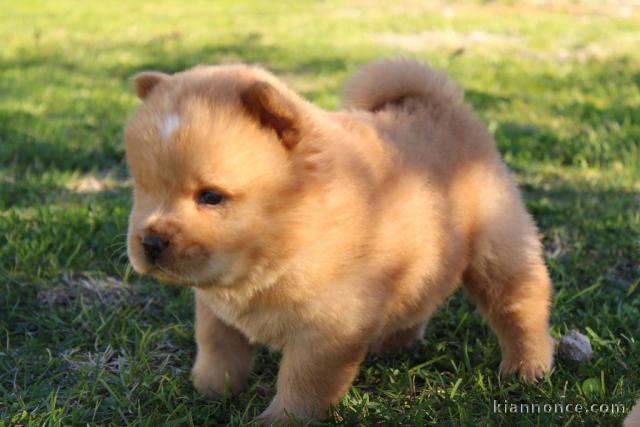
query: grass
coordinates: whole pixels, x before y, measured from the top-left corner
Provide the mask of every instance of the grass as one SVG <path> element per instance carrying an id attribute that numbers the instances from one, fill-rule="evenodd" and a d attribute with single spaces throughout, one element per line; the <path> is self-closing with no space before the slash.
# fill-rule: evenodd
<path id="1" fill-rule="evenodd" d="M 466 89 L 467 97 L 497 139 L 501 151 L 520 182 L 528 206 L 540 227 L 556 292 L 553 309 L 553 335 L 557 338 L 576 328 L 591 338 L 595 357 L 579 365 L 558 361 L 553 374 L 536 386 L 501 381 L 496 374 L 500 356 L 496 340 L 473 307 L 460 294 L 451 299 L 430 322 L 423 344 L 406 353 L 366 359 L 355 383 L 330 418 L 329 423 L 377 425 L 468 424 L 505 425 L 618 425 L 622 416 L 595 412 L 542 414 L 495 414 L 494 402 L 553 404 L 631 404 L 640 394 L 640 196 L 640 53 L 640 11 L 632 6 L 569 2 L 550 6 L 542 3 L 468 2 L 447 6 L 414 1 L 300 2 L 88 2 L 0 1 L 0 8 L 0 276 L 0 425 L 244 425 L 264 409 L 274 392 L 278 356 L 261 349 L 245 392 L 218 402 L 207 402 L 192 389 L 188 374 L 194 356 L 192 295 L 186 290 L 164 286 L 132 274 L 123 251 L 130 201 L 122 140 L 123 122 L 137 103 L 127 78 L 144 69 L 175 71 L 203 62 L 243 61 L 264 63 L 314 102 L 328 108 L 338 107 L 341 82 L 363 61 L 384 56 L 411 55 L 446 70 Z"/>

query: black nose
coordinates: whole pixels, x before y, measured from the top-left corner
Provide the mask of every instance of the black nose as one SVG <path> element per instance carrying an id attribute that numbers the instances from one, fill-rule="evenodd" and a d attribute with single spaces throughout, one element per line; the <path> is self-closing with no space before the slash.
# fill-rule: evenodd
<path id="1" fill-rule="evenodd" d="M 162 253 L 169 245 L 168 241 L 156 236 L 145 236 L 142 240 L 142 245 L 144 249 L 145 255 L 147 259 L 151 264 L 156 263 L 158 259 Z"/>

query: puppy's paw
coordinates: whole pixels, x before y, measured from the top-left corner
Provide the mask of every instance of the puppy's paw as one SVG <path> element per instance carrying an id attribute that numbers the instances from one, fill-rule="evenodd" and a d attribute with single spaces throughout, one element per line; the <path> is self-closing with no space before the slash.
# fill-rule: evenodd
<path id="1" fill-rule="evenodd" d="M 281 409 L 279 410 L 272 410 L 269 407 L 258 416 L 256 420 L 263 426 L 274 426 L 272 425 L 281 426 L 296 425 L 296 418 L 292 415 Z"/>
<path id="2" fill-rule="evenodd" d="M 291 403 L 285 404 L 279 395 L 276 395 L 270 404 L 268 408 L 263 411 L 257 418 L 257 420 L 261 425 L 268 426 L 274 425 L 279 426 L 292 426 L 303 425 L 307 422 L 313 419 L 323 419 L 317 412 L 308 410 L 308 408 Z"/>
<path id="3" fill-rule="evenodd" d="M 241 388 L 242 380 L 235 379 L 230 376 L 228 372 L 222 370 L 214 366 L 207 366 L 201 363 L 196 363 L 192 369 L 191 373 L 191 377 L 194 387 L 201 393 L 209 399 L 216 400 L 227 397 L 236 392 Z"/>
<path id="4" fill-rule="evenodd" d="M 553 339 L 547 336 L 537 342 L 535 346 L 530 347 L 535 349 L 519 356 L 509 355 L 504 356 L 499 368 L 501 376 L 507 377 L 515 373 L 519 379 L 527 383 L 531 384 L 535 383 L 551 370 L 553 363 Z"/>
<path id="5" fill-rule="evenodd" d="M 222 398 L 224 394 L 224 376 L 222 379 L 215 375 L 199 370 L 194 367 L 191 373 L 191 377 L 194 387 L 198 391 L 209 399 L 214 400 Z"/>
<path id="6" fill-rule="evenodd" d="M 261 426 L 284 425 L 286 425 L 288 418 L 285 412 L 280 413 L 275 413 L 271 411 L 265 410 L 259 415 L 256 419 Z"/>
<path id="7" fill-rule="evenodd" d="M 519 379 L 529 384 L 535 383 L 540 379 L 544 377 L 545 373 L 549 372 L 551 366 L 545 366 L 538 363 L 526 361 L 506 359 L 500 363 L 500 373 L 502 377 L 507 377 L 515 373 Z"/>

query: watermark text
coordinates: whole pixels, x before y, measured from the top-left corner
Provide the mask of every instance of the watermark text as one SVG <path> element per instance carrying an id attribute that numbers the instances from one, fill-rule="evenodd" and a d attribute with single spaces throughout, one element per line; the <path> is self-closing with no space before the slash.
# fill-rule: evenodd
<path id="1" fill-rule="evenodd" d="M 625 414 L 626 410 L 625 405 L 621 403 L 605 403 L 583 404 L 576 404 L 563 402 L 561 403 L 515 403 L 505 400 L 503 401 L 493 400 L 493 412 L 497 414 L 499 413 L 508 414 L 565 414 L 576 414 L 597 413 L 615 415 Z"/>

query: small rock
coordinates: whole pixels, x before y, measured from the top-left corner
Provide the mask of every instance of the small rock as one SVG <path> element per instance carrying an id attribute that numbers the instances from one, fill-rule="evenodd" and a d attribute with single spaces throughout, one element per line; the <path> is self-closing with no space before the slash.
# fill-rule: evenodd
<path id="1" fill-rule="evenodd" d="M 589 338 L 576 330 L 571 330 L 568 334 L 562 337 L 558 345 L 558 355 L 561 359 L 572 362 L 579 363 L 587 361 L 592 357 L 593 351 Z"/>

